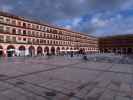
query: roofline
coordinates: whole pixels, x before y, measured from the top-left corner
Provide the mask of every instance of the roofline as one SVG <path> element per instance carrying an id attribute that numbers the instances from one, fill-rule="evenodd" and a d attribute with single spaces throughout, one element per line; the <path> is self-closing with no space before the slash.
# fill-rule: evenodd
<path id="1" fill-rule="evenodd" d="M 49 24 L 47 24 L 43 22 L 40 22 L 38 19 L 37 21 L 23 17 L 24 16 L 19 16 L 9 13 L 1 11 L 0 10 L 0 15 L 7 17 L 8 17 L 20 20 L 32 23 L 41 25 L 53 28 L 66 31 L 69 32 L 80 34 L 80 35 L 84 35 L 90 37 L 98 39 L 97 38 L 96 36 L 89 35 L 81 32 L 77 32 L 67 29 L 59 27 L 54 26 Z"/>
<path id="2" fill-rule="evenodd" d="M 133 36 L 133 33 L 128 33 L 130 34 L 119 34 L 110 36 L 98 37 L 102 39 L 103 38 L 111 38 L 120 37 L 129 36 Z"/>

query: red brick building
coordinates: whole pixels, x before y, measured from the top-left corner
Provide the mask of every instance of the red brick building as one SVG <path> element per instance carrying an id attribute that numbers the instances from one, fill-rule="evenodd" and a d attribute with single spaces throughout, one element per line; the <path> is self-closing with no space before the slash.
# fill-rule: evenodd
<path id="1" fill-rule="evenodd" d="M 18 16 L 13 15 L 8 13 L 0 12 L 0 54 L 1 56 L 5 55 L 5 56 L 9 55 L 12 56 L 16 55 L 20 56 L 29 55 L 42 55 L 48 53 L 57 54 L 63 51 L 63 52 L 72 51 L 83 50 L 86 52 L 98 52 L 98 39 L 95 37 L 87 35 L 83 33 L 75 32 L 65 29 L 56 27 L 49 25 L 36 21 L 31 20 Z"/>
<path id="2" fill-rule="evenodd" d="M 133 54 L 133 34 L 130 34 L 126 35 L 121 35 L 111 36 L 99 38 L 99 48 L 101 53 L 110 53 L 125 54 Z"/>

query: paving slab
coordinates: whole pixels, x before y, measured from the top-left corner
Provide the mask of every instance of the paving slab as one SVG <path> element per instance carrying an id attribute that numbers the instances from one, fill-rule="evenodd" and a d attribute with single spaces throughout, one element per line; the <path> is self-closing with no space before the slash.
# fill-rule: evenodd
<path id="1" fill-rule="evenodd" d="M 63 57 L 64 56 L 54 56 L 49 58 L 45 57 L 21 57 L 11 58 L 5 59 L 0 61 L 0 98 L 2 98 L 2 100 L 19 100 L 33 100 L 133 100 L 133 65 L 129 64 L 121 64 L 104 62 L 90 61 L 83 61 L 81 56 L 76 57 L 76 56 L 72 58 L 67 56 Z M 119 57 L 114 58 L 119 60 Z M 108 58 L 111 55 L 107 55 Z M 113 57 L 112 54 L 111 57 Z"/>

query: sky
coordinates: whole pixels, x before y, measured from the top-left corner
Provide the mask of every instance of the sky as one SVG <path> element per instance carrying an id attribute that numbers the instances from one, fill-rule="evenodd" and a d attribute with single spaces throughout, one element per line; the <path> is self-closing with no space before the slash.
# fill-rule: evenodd
<path id="1" fill-rule="evenodd" d="M 0 0 L 0 11 L 8 12 L 17 15 L 25 17 L 31 19 L 38 20 L 57 26 L 65 28 L 71 30 L 79 32 L 83 32 L 87 34 L 91 34 L 95 36 L 104 36 L 122 34 L 133 34 L 133 0 Z"/>

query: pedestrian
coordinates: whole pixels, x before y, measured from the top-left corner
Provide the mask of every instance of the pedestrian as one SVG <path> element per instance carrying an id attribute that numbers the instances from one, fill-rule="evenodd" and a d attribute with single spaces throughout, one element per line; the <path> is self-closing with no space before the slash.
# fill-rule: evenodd
<path id="1" fill-rule="evenodd" d="M 87 61 L 88 59 L 86 54 L 83 55 L 83 60 Z"/>

